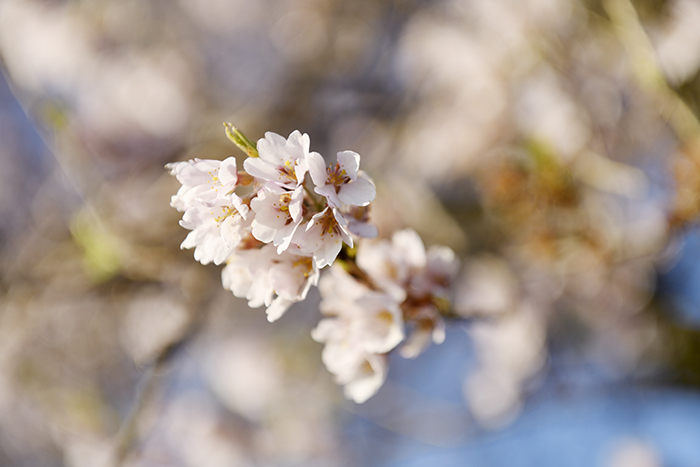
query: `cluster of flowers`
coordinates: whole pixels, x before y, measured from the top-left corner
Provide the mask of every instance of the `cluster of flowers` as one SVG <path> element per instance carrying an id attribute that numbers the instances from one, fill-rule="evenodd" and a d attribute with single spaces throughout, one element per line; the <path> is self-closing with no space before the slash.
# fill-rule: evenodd
<path id="1" fill-rule="evenodd" d="M 305 299 L 310 287 L 318 284 L 321 269 L 334 263 L 346 244 L 346 248 L 328 277 L 321 284 L 323 319 L 313 333 L 313 338 L 324 343 L 323 361 L 339 382 L 345 385 L 347 397 L 361 403 L 373 395 L 383 383 L 386 375 L 386 354 L 406 338 L 408 328 L 413 331 L 400 351 L 406 357 L 416 356 L 430 341 L 441 342 L 444 337 L 444 326 L 440 317 L 440 304 L 445 303 L 449 283 L 457 266 L 452 250 L 434 247 L 426 253 L 422 242 L 414 231 L 396 233 L 392 242 L 368 243 L 353 251 L 354 237 L 372 238 L 377 236 L 377 228 L 368 222 L 369 205 L 377 193 L 372 180 L 359 169 L 360 155 L 351 151 L 338 152 L 335 164 L 326 165 L 322 155 L 310 151 L 309 136 L 294 130 L 288 138 L 269 132 L 255 144 L 232 126 L 227 125 L 227 136 L 248 155 L 240 172 L 233 156 L 222 161 L 194 159 L 165 165 L 182 185 L 171 201 L 172 206 L 184 213 L 180 225 L 191 231 L 182 243 L 181 248 L 194 248 L 194 258 L 204 264 L 226 264 L 222 271 L 222 282 L 235 296 L 247 299 L 250 307 L 266 306 L 267 320 L 276 321 L 294 303 Z"/>
<path id="2" fill-rule="evenodd" d="M 322 278 L 319 287 L 323 299 L 320 308 L 325 317 L 312 332 L 313 339 L 325 344 L 322 356 L 323 362 L 339 384 L 343 384 L 346 397 L 360 404 L 373 396 L 385 381 L 387 370 L 387 354 L 403 342 L 398 352 L 405 358 L 415 358 L 433 341 L 439 345 L 445 339 L 445 325 L 441 315 L 449 309 L 450 284 L 456 275 L 459 264 L 453 251 L 447 247 L 431 246 L 427 252 L 418 234 L 412 230 L 402 230 L 394 234 L 392 240 L 367 241 L 358 246 L 354 262 L 342 261 L 333 265 L 329 273 Z"/>

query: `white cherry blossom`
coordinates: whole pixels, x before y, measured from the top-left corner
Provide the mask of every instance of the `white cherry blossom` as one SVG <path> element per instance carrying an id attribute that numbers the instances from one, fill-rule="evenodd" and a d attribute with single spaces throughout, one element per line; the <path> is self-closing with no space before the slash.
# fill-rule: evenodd
<path id="1" fill-rule="evenodd" d="M 323 211 L 314 215 L 306 225 L 304 230 L 298 229 L 293 241 L 299 248 L 304 253 L 313 255 L 315 261 L 318 267 L 322 268 L 333 263 L 341 249 L 343 241 L 351 247 L 353 247 L 353 241 L 347 228 L 347 222 L 335 207 L 327 206 Z"/>
<path id="2" fill-rule="evenodd" d="M 344 385 L 346 397 L 360 403 L 372 396 L 383 383 L 386 375 L 386 361 L 384 355 L 396 347 L 405 338 L 403 318 L 397 302 L 389 295 L 371 290 L 352 277 L 339 266 L 334 266 L 321 282 L 320 289 L 322 297 L 321 310 L 326 316 L 312 332 L 312 339 L 325 344 L 322 354 L 322 360 L 329 371 L 334 374 L 338 383 Z"/>
<path id="3" fill-rule="evenodd" d="M 387 353 L 397 346 L 405 337 L 403 318 L 399 305 L 390 295 L 370 289 L 360 283 L 346 272 L 341 266 L 335 265 L 321 281 L 320 290 L 323 300 L 320 306 L 322 312 L 326 317 L 322 322 L 342 322 L 347 329 L 347 339 L 354 341 L 363 351 L 371 353 Z M 316 338 L 321 336 L 316 333 Z"/>
<path id="4" fill-rule="evenodd" d="M 182 227 L 191 230 L 181 245 L 181 249 L 188 249 L 195 248 L 194 257 L 204 265 L 213 262 L 218 265 L 224 262 L 241 240 L 245 229 L 249 226 L 253 217 L 250 213 L 248 207 L 235 195 L 231 195 L 228 199 L 222 198 L 208 204 L 195 204 L 186 210 L 180 223 Z"/>
<path id="5" fill-rule="evenodd" d="M 370 178 L 363 172 L 359 170 L 360 155 L 352 151 L 337 152 L 337 162 L 326 167 L 325 162 L 321 155 L 317 153 L 309 154 L 307 159 L 309 171 L 315 186 L 315 192 L 325 196 L 332 205 L 339 208 L 347 205 L 366 206 L 373 200 L 376 194 L 376 190 Z"/>
<path id="6" fill-rule="evenodd" d="M 439 345 L 445 341 L 445 324 L 437 309 L 431 305 L 427 304 L 422 306 L 414 307 L 408 310 L 410 317 L 410 329 L 408 333 L 408 337 L 399 350 L 400 355 L 405 358 L 415 358 L 428 348 L 432 342 Z"/>
<path id="7" fill-rule="evenodd" d="M 232 156 L 222 161 L 196 159 L 166 164 L 166 167 L 177 179 L 182 185 L 176 194 L 171 199 L 171 206 L 183 212 L 194 204 L 214 202 L 227 196 L 233 192 L 238 181 L 236 159 Z"/>
<path id="8" fill-rule="evenodd" d="M 259 157 L 252 157 L 244 160 L 244 167 L 247 173 L 263 181 L 270 182 L 282 187 L 292 190 L 303 184 L 305 175 L 308 170 L 307 159 L 309 155 L 310 140 L 308 135 L 295 130 L 287 139 L 273 132 L 267 132 L 264 137 L 258 141 L 257 146 Z"/>
<path id="9" fill-rule="evenodd" d="M 273 322 L 281 317 L 291 304 L 305 299 L 310 287 L 318 283 L 319 272 L 311 257 L 295 255 L 285 252 L 277 254 L 273 245 L 266 245 L 259 249 L 241 250 L 234 251 L 229 258 L 226 266 L 222 271 L 222 282 L 224 287 L 232 291 L 236 297 L 249 299 L 248 305 L 253 308 L 265 305 L 268 321 Z"/>
<path id="10" fill-rule="evenodd" d="M 444 247 L 432 247 L 427 251 L 417 232 L 406 230 L 395 233 L 391 240 L 367 241 L 359 246 L 355 256 L 347 255 L 341 263 L 334 265 L 344 243 L 353 248 L 353 237 L 374 238 L 378 233 L 376 226 L 369 223 L 369 204 L 377 194 L 373 182 L 359 167 L 360 155 L 351 151 L 338 152 L 336 162 L 327 166 L 320 154 L 310 151 L 309 136 L 294 130 L 288 138 L 269 132 L 255 145 L 243 137 L 233 140 L 251 156 L 243 162 L 245 170 L 238 174 L 234 157 L 219 161 L 194 159 L 165 166 L 183 185 L 171 201 L 172 206 L 184 213 L 180 224 L 191 231 L 182 243 L 181 248 L 194 248 L 194 258 L 203 263 L 226 264 L 222 271 L 222 285 L 237 297 L 246 299 L 250 308 L 265 306 L 268 322 L 278 320 L 292 304 L 305 299 L 311 287 L 320 283 L 322 319 L 312 332 L 312 339 L 324 344 L 322 360 L 348 398 L 360 404 L 374 395 L 386 380 L 389 353 L 397 349 L 403 357 L 414 358 L 432 343 L 444 341 L 445 326 L 441 313 L 449 302 L 449 286 L 459 266 L 453 251 Z M 247 186 L 244 200 L 236 193 L 237 185 Z M 326 277 L 320 280 L 320 269 L 332 264 Z M 313 187 L 305 179 L 308 171 Z"/>
<path id="11" fill-rule="evenodd" d="M 388 370 L 388 360 L 386 355 L 382 355 L 366 353 L 355 355 L 355 359 L 351 361 L 347 361 L 340 372 L 334 375 L 337 383 L 344 386 L 343 391 L 345 397 L 359 404 L 363 403 L 376 394 L 377 392 L 385 382 Z"/>
<path id="12" fill-rule="evenodd" d="M 437 344 L 444 342 L 445 332 L 445 325 L 438 308 L 438 303 L 449 303 L 449 286 L 457 272 L 458 262 L 453 251 L 446 247 L 432 247 L 426 252 L 423 242 L 415 231 L 407 229 L 394 233 L 391 242 L 385 240 L 364 242 L 358 248 L 356 259 L 357 266 L 367 274 L 374 286 L 389 294 L 400 303 L 408 329 L 408 337 L 400 351 L 401 355 L 407 358 L 414 358 L 427 348 L 431 341 Z"/>
<path id="13" fill-rule="evenodd" d="M 364 242 L 358 249 L 356 260 L 359 267 L 367 273 L 377 285 L 391 293 L 399 300 L 405 299 L 407 291 L 411 288 L 414 276 L 425 268 L 428 261 L 424 245 L 420 237 L 414 230 L 407 229 L 396 232 L 393 236 L 391 242 L 384 240 L 372 242 Z"/>
<path id="14" fill-rule="evenodd" d="M 418 270 L 411 280 L 411 288 L 418 294 L 428 294 L 435 295 L 445 298 L 449 298 L 450 286 L 457 274 L 459 267 L 459 262 L 453 250 L 447 247 L 441 246 L 431 246 L 427 252 L 425 266 Z"/>
<path id="15" fill-rule="evenodd" d="M 289 247 L 293 236 L 302 220 L 302 205 L 304 194 L 303 185 L 292 191 L 288 191 L 273 184 L 266 184 L 251 201 L 251 208 L 256 214 L 252 224 L 252 233 L 255 238 L 264 243 L 273 243 L 277 248 L 277 252 L 280 253 Z"/>

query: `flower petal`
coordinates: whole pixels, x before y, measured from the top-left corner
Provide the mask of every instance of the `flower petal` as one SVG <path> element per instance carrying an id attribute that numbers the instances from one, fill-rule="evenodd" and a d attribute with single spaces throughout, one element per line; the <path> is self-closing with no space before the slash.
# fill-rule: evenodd
<path id="1" fill-rule="evenodd" d="M 346 205 L 365 206 L 369 204 L 376 197 L 376 189 L 371 180 L 362 171 L 359 177 L 354 181 L 342 185 L 338 193 L 338 197 L 342 203 Z"/>
<path id="2" fill-rule="evenodd" d="M 337 163 L 339 164 L 340 168 L 344 170 L 346 174 L 351 180 L 355 180 L 357 178 L 360 162 L 360 155 L 353 151 L 342 151 L 337 153 Z"/>

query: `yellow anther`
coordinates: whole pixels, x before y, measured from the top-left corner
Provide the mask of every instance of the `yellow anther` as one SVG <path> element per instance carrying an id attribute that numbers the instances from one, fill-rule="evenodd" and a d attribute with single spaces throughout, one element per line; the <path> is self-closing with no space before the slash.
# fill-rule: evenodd
<path id="1" fill-rule="evenodd" d="M 383 309 L 376 315 L 377 319 L 382 322 L 386 324 L 393 324 L 394 320 L 392 313 L 385 309 Z"/>

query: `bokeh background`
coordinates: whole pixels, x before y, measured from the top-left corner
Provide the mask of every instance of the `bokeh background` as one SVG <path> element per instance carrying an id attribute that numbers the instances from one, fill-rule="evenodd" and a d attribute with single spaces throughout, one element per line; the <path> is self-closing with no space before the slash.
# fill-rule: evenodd
<path id="1" fill-rule="evenodd" d="M 132 467 L 181 466 L 580 466 L 643 467 L 700 465 L 700 155 L 698 111 L 700 96 L 700 2 L 694 0 L 243 0 L 0 0 L 0 466 Z M 308 334 L 320 318 L 317 291 L 274 324 L 220 287 L 220 267 L 201 265 L 178 246 L 186 234 L 168 201 L 179 185 L 162 167 L 176 159 L 242 157 L 224 135 L 223 122 L 229 120 L 253 140 L 270 130 L 287 136 L 294 128 L 310 134 L 313 149 L 331 158 L 339 150 L 354 149 L 379 189 L 372 213 L 383 237 L 402 227 L 416 228 L 427 244 L 448 244 L 462 259 L 446 341 L 411 361 L 392 354 L 388 381 L 375 397 L 361 406 L 347 401 L 320 362 L 321 347 Z"/>

